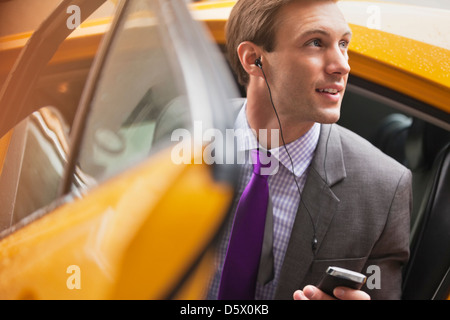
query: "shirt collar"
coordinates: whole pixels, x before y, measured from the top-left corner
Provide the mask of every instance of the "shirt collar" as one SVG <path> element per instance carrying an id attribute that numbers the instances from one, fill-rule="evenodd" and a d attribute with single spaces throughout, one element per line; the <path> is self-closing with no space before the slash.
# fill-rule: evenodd
<path id="1" fill-rule="evenodd" d="M 284 146 L 277 147 L 269 150 L 273 156 L 291 172 L 293 172 L 298 178 L 302 175 L 311 163 L 320 135 L 320 123 L 315 123 L 309 131 L 294 141 L 285 145 L 293 161 L 293 169 L 291 162 Z M 238 115 L 235 122 L 235 126 L 237 141 L 237 148 L 238 152 L 243 152 L 258 148 L 265 150 L 259 145 L 254 132 L 249 126 L 245 111 L 247 104 L 246 100 Z"/>

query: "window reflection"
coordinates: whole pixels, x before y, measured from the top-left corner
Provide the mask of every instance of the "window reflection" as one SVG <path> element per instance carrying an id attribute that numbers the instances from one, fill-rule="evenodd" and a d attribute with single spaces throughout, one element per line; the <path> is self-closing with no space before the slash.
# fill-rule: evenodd
<path id="1" fill-rule="evenodd" d="M 68 149 L 68 133 L 69 127 L 57 109 L 50 107 L 45 107 L 33 113 L 14 128 L 0 179 L 0 199 L 8 199 L 0 209 L 1 229 L 8 228 L 36 210 L 47 205 L 57 197 L 59 185 L 67 159 Z"/>
<path id="2" fill-rule="evenodd" d="M 78 162 L 80 169 L 100 182 L 132 166 L 146 158 L 160 146 L 170 142 L 170 133 L 177 128 L 188 128 L 191 122 L 189 106 L 187 100 L 181 71 L 174 52 L 173 43 L 168 41 L 169 33 L 164 24 L 155 16 L 151 7 L 155 3 L 150 1 L 131 1 L 129 7 L 113 42 L 103 70 L 88 118 Z"/>

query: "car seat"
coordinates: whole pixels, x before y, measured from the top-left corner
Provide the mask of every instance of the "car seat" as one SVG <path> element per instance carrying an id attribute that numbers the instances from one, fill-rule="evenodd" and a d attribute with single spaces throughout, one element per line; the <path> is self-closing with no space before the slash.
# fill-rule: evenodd
<path id="1" fill-rule="evenodd" d="M 450 157 L 450 132 L 437 127 L 418 119 L 412 119 L 399 114 L 392 114 L 383 121 L 372 142 L 384 152 L 409 168 L 413 175 L 413 210 L 411 214 L 411 253 L 409 262 L 404 271 L 403 288 L 403 299 L 444 299 L 448 297 L 450 286 Z"/>
<path id="2" fill-rule="evenodd" d="M 415 202 L 418 207 L 414 210 L 411 220 L 411 253 L 410 260 L 404 272 L 403 293 L 403 299 L 446 299 L 450 292 L 449 274 L 450 262 L 450 141 L 449 132 L 439 129 L 428 124 L 422 123 L 418 125 L 423 131 L 422 135 L 415 133 L 416 126 L 412 126 L 410 130 L 411 135 L 407 141 L 405 153 L 411 159 L 408 161 L 413 174 L 413 194 L 418 198 Z M 412 158 L 413 153 L 421 153 L 416 155 Z M 411 141 L 421 139 L 421 142 Z M 416 144 L 415 149 L 410 145 Z"/>

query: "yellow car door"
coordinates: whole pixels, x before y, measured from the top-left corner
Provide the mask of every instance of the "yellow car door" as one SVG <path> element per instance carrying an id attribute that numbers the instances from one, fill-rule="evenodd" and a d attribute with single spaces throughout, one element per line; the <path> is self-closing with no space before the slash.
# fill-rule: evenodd
<path id="1" fill-rule="evenodd" d="M 5 83 L 0 102 L 4 113 L 10 115 L 10 122 L 2 122 L 0 195 L 7 206 L 0 212 L 1 231 L 0 250 L 0 299 L 139 299 L 204 298 L 214 264 L 212 257 L 216 237 L 227 217 L 234 192 L 236 167 L 221 160 L 225 155 L 222 148 L 216 148 L 212 159 L 203 133 L 210 129 L 219 136 L 233 126 L 230 100 L 238 94 L 216 47 L 207 41 L 202 29 L 192 20 L 183 1 L 130 0 L 118 2 L 109 31 L 102 37 L 101 44 L 92 62 L 79 100 L 52 101 L 52 105 L 38 105 L 36 86 L 54 92 L 45 80 L 57 78 L 70 84 L 70 63 L 45 67 L 59 44 L 71 33 L 64 29 L 67 18 L 67 6 L 78 6 L 81 12 L 94 11 L 105 1 L 65 0 L 33 36 L 25 48 L 12 74 Z M 42 54 L 31 54 L 27 49 L 43 50 Z M 72 105 L 76 105 L 75 110 L 65 110 Z"/>

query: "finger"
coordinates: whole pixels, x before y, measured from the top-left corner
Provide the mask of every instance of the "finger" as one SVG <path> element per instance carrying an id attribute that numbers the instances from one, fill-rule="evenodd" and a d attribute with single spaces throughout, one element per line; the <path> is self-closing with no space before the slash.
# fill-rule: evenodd
<path id="1" fill-rule="evenodd" d="M 293 295 L 293 299 L 296 300 L 309 300 L 304 294 L 302 290 L 296 290 Z"/>
<path id="2" fill-rule="evenodd" d="M 335 300 L 334 298 L 328 295 L 316 287 L 311 285 L 307 285 L 303 290 L 304 295 L 310 300 Z"/>
<path id="3" fill-rule="evenodd" d="M 335 297 L 341 300 L 369 300 L 371 299 L 369 295 L 366 292 L 345 287 L 338 287 L 334 289 L 333 293 Z"/>

